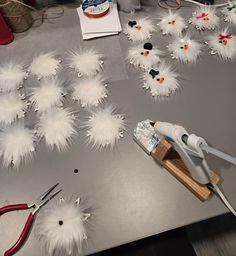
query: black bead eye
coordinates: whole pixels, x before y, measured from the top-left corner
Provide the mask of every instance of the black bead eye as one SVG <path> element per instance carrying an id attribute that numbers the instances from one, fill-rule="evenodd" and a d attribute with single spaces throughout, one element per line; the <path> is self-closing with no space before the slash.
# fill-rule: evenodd
<path id="1" fill-rule="evenodd" d="M 141 56 L 142 55 L 145 53 L 141 52 Z"/>
<path id="2" fill-rule="evenodd" d="M 60 219 L 58 223 L 61 227 L 63 225 L 63 221 L 61 220 Z"/>
<path id="3" fill-rule="evenodd" d="M 180 49 L 183 49 L 185 47 L 181 46 Z"/>
<path id="4" fill-rule="evenodd" d="M 147 54 L 149 54 L 149 51 L 147 51 Z"/>
<path id="5" fill-rule="evenodd" d="M 155 80 L 160 81 L 160 79 L 158 78 Z"/>
<path id="6" fill-rule="evenodd" d="M 221 40 L 218 42 L 222 44 L 223 43 Z"/>

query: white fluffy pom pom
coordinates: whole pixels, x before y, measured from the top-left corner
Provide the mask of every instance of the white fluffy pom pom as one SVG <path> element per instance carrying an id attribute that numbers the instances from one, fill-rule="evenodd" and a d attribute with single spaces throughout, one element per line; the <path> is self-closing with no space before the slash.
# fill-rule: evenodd
<path id="1" fill-rule="evenodd" d="M 180 38 L 176 37 L 168 46 L 168 49 L 171 53 L 172 58 L 175 59 L 176 59 L 184 63 L 194 63 L 198 60 L 197 59 L 201 52 L 201 48 L 202 48 L 201 44 L 196 41 L 191 39 L 187 36 Z"/>
<path id="2" fill-rule="evenodd" d="M 234 2 L 229 2 L 228 6 L 227 6 L 222 9 L 222 14 L 223 12 L 224 16 L 225 21 L 230 23 L 234 25 L 235 27 L 236 25 L 236 1 L 232 1 Z"/>
<path id="3" fill-rule="evenodd" d="M 87 239 L 87 234 L 85 224 L 86 220 L 90 217 L 90 213 L 85 213 L 84 207 L 80 205 L 80 199 L 77 199 L 74 203 L 74 200 L 68 200 L 60 199 L 59 203 L 47 208 L 43 210 L 38 215 L 35 232 L 41 244 L 45 250 L 45 255 L 54 256 L 64 256 L 68 255 L 73 256 L 77 256 L 81 253 L 83 241 Z"/>
<path id="4" fill-rule="evenodd" d="M 179 75 L 170 68 L 172 67 L 167 66 L 163 63 L 155 69 L 152 69 L 148 72 L 145 73 L 142 78 L 143 83 L 142 87 L 150 91 L 151 95 L 156 99 L 163 97 L 170 96 L 170 94 L 176 91 L 179 87 L 178 77 Z"/>
<path id="5" fill-rule="evenodd" d="M 11 62 L 12 63 L 4 64 L 6 65 L 0 67 L 0 90 L 3 92 L 9 92 L 17 89 L 21 86 L 23 85 L 23 81 L 27 78 L 27 74 L 24 70 L 22 65 L 13 63 Z"/>
<path id="6" fill-rule="evenodd" d="M 24 127 L 24 125 L 20 123 L 17 123 L 11 126 L 7 127 L 5 127 L 0 133 L 0 141 L 1 155 L 3 160 L 3 164 L 5 167 L 12 166 L 18 168 L 21 162 L 25 160 L 31 159 L 32 156 L 34 151 L 35 151 L 34 144 L 35 137 L 33 131 L 29 130 L 29 129 Z"/>
<path id="7" fill-rule="evenodd" d="M 43 80 L 40 84 L 40 86 L 32 89 L 32 91 L 31 95 L 29 99 L 33 104 L 35 108 L 35 110 L 40 112 L 41 113 L 51 109 L 52 108 L 56 106 L 61 106 L 62 104 L 62 100 L 65 93 L 64 89 L 62 87 L 62 82 L 56 78 L 52 77 L 54 78 L 47 78 Z"/>
<path id="8" fill-rule="evenodd" d="M 176 35 L 180 36 L 182 32 L 187 26 L 186 26 L 184 18 L 177 12 L 175 12 L 173 13 L 170 9 L 168 14 L 164 13 L 161 14 L 161 21 L 157 24 L 161 30 L 163 35 Z"/>
<path id="9" fill-rule="evenodd" d="M 108 92 L 106 88 L 106 84 L 102 76 L 98 75 L 99 76 L 88 78 L 76 81 L 73 86 L 74 87 L 73 98 L 80 101 L 82 107 L 89 107 L 96 106 L 104 101 L 104 99 L 108 97 Z"/>
<path id="10" fill-rule="evenodd" d="M 151 38 L 152 32 L 156 31 L 152 21 L 152 20 L 146 17 L 147 18 L 140 18 L 135 20 L 131 20 L 126 24 L 124 28 L 124 32 L 127 36 L 129 40 L 131 40 L 135 42 L 140 42 L 145 41 Z"/>
<path id="11" fill-rule="evenodd" d="M 137 68 L 139 67 L 144 69 L 148 69 L 152 67 L 153 65 L 158 63 L 159 61 L 160 63 L 160 56 L 164 53 L 158 49 L 157 48 L 152 46 L 152 44 L 148 42 L 148 43 L 143 44 L 135 46 L 132 46 L 128 51 L 128 55 L 127 60 L 133 65 Z"/>
<path id="12" fill-rule="evenodd" d="M 80 77 L 84 75 L 88 76 L 92 76 L 97 74 L 98 71 L 102 68 L 103 60 L 103 55 L 92 49 L 88 49 L 90 50 L 81 51 L 83 50 L 72 52 L 71 53 L 69 59 L 70 63 L 70 67 L 75 69 L 78 73 L 79 78 Z"/>
<path id="13" fill-rule="evenodd" d="M 43 53 L 38 56 L 34 58 L 29 68 L 29 72 L 34 75 L 36 75 L 38 79 L 39 79 L 55 75 L 60 68 L 60 66 L 61 60 L 56 59 L 55 54 L 51 52 L 49 53 Z"/>
<path id="14" fill-rule="evenodd" d="M 45 139 L 46 144 L 53 150 L 54 146 L 60 151 L 67 149 L 69 144 L 72 142 L 72 137 L 74 137 L 77 133 L 76 129 L 75 128 L 75 119 L 73 114 L 70 110 L 66 109 L 64 109 L 54 108 L 46 112 L 41 115 L 40 120 L 37 126 L 40 138 L 44 137 Z"/>
<path id="15" fill-rule="evenodd" d="M 25 111 L 27 107 L 27 105 L 20 96 L 13 92 L 9 93 L 0 94 L 0 124 L 8 125 L 15 121 L 18 118 L 24 117 L 25 115 Z"/>
<path id="16" fill-rule="evenodd" d="M 208 38 L 207 43 L 209 46 L 211 50 L 211 53 L 212 55 L 217 54 L 224 60 L 231 59 L 235 57 L 236 55 L 236 36 L 231 34 L 227 28 L 226 29 L 220 32 L 215 33 L 214 35 L 210 35 Z"/>
<path id="17" fill-rule="evenodd" d="M 90 116 L 88 121 L 85 123 L 85 127 L 88 129 L 87 134 L 89 141 L 89 143 L 91 143 L 93 148 L 109 148 L 107 147 L 113 148 L 115 144 L 123 135 L 125 128 L 124 116 L 119 114 L 116 114 L 116 111 L 114 107 L 110 106 L 104 109 L 99 109 L 92 112 Z"/>
<path id="18" fill-rule="evenodd" d="M 208 30 L 215 29 L 219 24 L 219 18 L 216 14 L 216 10 L 214 7 L 204 6 L 200 6 L 202 7 L 197 7 L 197 9 L 194 13 L 193 11 L 192 17 L 189 19 L 189 23 L 194 25 L 198 30 L 203 30 L 207 29 Z"/>

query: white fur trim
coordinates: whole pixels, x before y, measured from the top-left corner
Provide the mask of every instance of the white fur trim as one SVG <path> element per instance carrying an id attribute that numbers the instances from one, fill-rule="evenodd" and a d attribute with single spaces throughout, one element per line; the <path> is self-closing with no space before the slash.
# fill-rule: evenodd
<path id="1" fill-rule="evenodd" d="M 78 73 L 78 75 L 79 77 L 84 75 L 89 76 L 91 76 L 96 75 L 99 70 L 101 70 L 103 62 L 103 55 L 99 53 L 95 50 L 94 49 L 91 49 L 87 50 L 83 50 L 72 52 L 71 51 L 69 59 L 70 63 L 70 67 L 75 69 Z"/>
<path id="2" fill-rule="evenodd" d="M 22 84 L 23 86 L 23 80 L 27 78 L 27 74 L 24 70 L 22 65 L 10 62 L 11 63 L 4 64 L 6 65 L 0 67 L 0 90 L 3 92 L 9 92 L 18 89 Z"/>
<path id="3" fill-rule="evenodd" d="M 128 25 L 128 22 L 124 27 L 124 32 L 127 36 L 129 40 L 131 40 L 135 42 L 142 42 L 147 40 L 151 38 L 152 34 L 155 30 L 155 28 L 151 19 L 147 17 L 144 18 L 134 19 L 135 20 L 137 24 L 136 25 L 132 27 Z M 139 28 L 141 29 L 138 29 Z"/>
<path id="4" fill-rule="evenodd" d="M 198 60 L 197 59 L 201 52 L 201 48 L 202 48 L 201 44 L 196 41 L 191 39 L 187 36 L 186 36 L 182 38 L 176 38 L 168 45 L 168 49 L 171 53 L 172 58 L 175 59 L 176 59 L 184 63 L 194 63 Z"/>
<path id="5" fill-rule="evenodd" d="M 227 6 L 223 8 L 222 7 L 222 12 L 224 15 L 224 17 L 225 21 L 230 23 L 235 26 L 236 26 L 236 1 L 232 1 L 234 2 L 229 2 L 228 6 Z"/>
<path id="6" fill-rule="evenodd" d="M 141 44 L 139 45 L 130 47 L 130 48 L 128 51 L 128 55 L 127 60 L 128 60 L 130 64 L 135 65 L 133 66 L 137 68 L 139 67 L 143 69 L 148 69 L 150 68 L 154 65 L 160 62 L 160 56 L 164 53 L 155 47 L 154 46 L 152 50 L 148 50 L 149 53 L 148 56 L 143 55 L 140 53 L 144 53 L 146 51 L 143 46 L 145 44 Z"/>
<path id="7" fill-rule="evenodd" d="M 233 38 L 229 39 L 226 38 L 222 40 L 219 38 L 221 34 L 222 35 L 226 35 L 230 33 L 229 32 L 228 28 L 224 29 L 224 30 L 213 34 L 208 37 L 207 44 L 209 45 L 212 54 L 216 53 L 224 60 L 231 59 L 235 57 L 236 55 L 236 36 L 230 34 L 232 37 Z M 225 41 L 226 41 L 227 44 L 226 45 L 222 42 Z"/>
<path id="8" fill-rule="evenodd" d="M 116 113 L 116 111 L 114 107 L 110 106 L 103 109 L 99 109 L 92 112 L 91 113 L 89 119 L 85 124 L 85 126 L 88 130 L 87 131 L 87 135 L 89 142 L 92 146 L 94 148 L 109 148 L 107 147 L 113 148 L 120 138 L 123 137 L 123 132 L 125 128 L 124 116 Z"/>
<path id="9" fill-rule="evenodd" d="M 179 88 L 179 84 L 178 79 L 179 75 L 175 72 L 174 72 L 170 66 L 166 66 L 166 65 L 162 63 L 157 68 L 153 68 L 160 73 L 153 78 L 149 73 L 150 69 L 148 72 L 145 72 L 142 78 L 142 87 L 146 89 L 146 90 L 150 90 L 151 95 L 156 99 L 157 99 L 161 97 L 165 97 L 169 96 Z"/>
<path id="10" fill-rule="evenodd" d="M 40 112 L 41 113 L 51 109 L 53 107 L 62 105 L 63 96 L 65 95 L 65 91 L 62 87 L 62 82 L 53 76 L 52 78 L 47 78 L 41 81 L 40 86 L 32 89 L 32 91 L 31 95 L 29 99 L 33 104 L 35 108 L 35 110 Z"/>
<path id="11" fill-rule="evenodd" d="M 13 165 L 14 167 L 18 168 L 20 164 L 22 161 L 31 159 L 35 150 L 34 147 L 34 143 L 35 137 L 33 131 L 29 130 L 30 129 L 23 127 L 25 126 L 21 123 L 17 123 L 13 125 L 2 129 L 2 132 L 0 132 L 0 142 L 1 154 L 3 162 L 3 165 L 6 167 Z"/>
<path id="12" fill-rule="evenodd" d="M 203 30 L 207 29 L 208 30 L 212 30 L 216 28 L 219 24 L 220 19 L 219 18 L 216 14 L 216 9 L 213 7 L 205 6 L 197 7 L 197 8 L 195 12 L 193 12 L 192 16 L 189 20 L 189 23 L 193 24 L 198 30 Z"/>
<path id="13" fill-rule="evenodd" d="M 8 125 L 15 121 L 18 118 L 24 117 L 25 115 L 25 111 L 27 107 L 27 105 L 17 93 L 13 92 L 9 93 L 0 94 L 0 123 L 3 124 Z"/>
<path id="14" fill-rule="evenodd" d="M 159 27 L 162 32 L 163 35 L 176 35 L 180 36 L 182 32 L 187 26 L 186 26 L 184 18 L 181 16 L 180 16 L 179 12 L 172 12 L 170 9 L 168 14 L 164 13 L 161 14 L 161 20 L 158 24 Z"/>
<path id="15" fill-rule="evenodd" d="M 53 256 L 54 255 L 66 255 L 75 256 L 79 255 L 82 251 L 82 247 L 83 241 L 87 239 L 87 234 L 85 224 L 85 222 L 91 214 L 86 213 L 84 208 L 80 204 L 80 200 L 69 200 L 61 199 L 58 203 L 46 208 L 39 213 L 37 218 L 37 222 L 35 228 L 35 232 L 37 237 L 41 243 L 45 251 L 45 255 Z"/>
<path id="16" fill-rule="evenodd" d="M 73 85 L 74 90 L 73 94 L 73 98 L 80 101 L 82 107 L 89 107 L 96 106 L 104 101 L 108 96 L 108 92 L 106 88 L 106 84 L 102 76 L 98 75 L 97 76 L 76 81 Z"/>
<path id="17" fill-rule="evenodd" d="M 55 146 L 59 151 L 65 150 L 67 149 L 69 145 L 72 141 L 72 137 L 74 137 L 77 133 L 76 129 L 75 128 L 75 119 L 72 112 L 68 109 L 61 109 L 55 108 L 46 112 L 41 115 L 40 120 L 37 126 L 40 138 L 44 137 L 46 143 L 52 150 Z"/>
<path id="18" fill-rule="evenodd" d="M 56 59 L 55 54 L 52 52 L 48 53 L 42 53 L 38 56 L 34 58 L 29 68 L 29 72 L 33 75 L 36 75 L 38 79 L 44 78 L 50 76 L 56 75 L 61 66 L 61 64 L 60 66 L 61 60 Z"/>

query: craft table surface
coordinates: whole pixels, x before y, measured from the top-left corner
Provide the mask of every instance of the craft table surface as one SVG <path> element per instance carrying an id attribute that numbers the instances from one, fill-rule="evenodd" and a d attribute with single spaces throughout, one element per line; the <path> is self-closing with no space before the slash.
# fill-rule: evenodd
<path id="1" fill-rule="evenodd" d="M 91 207 L 92 218 L 88 227 L 88 240 L 84 247 L 84 253 L 89 254 L 120 245 L 228 212 L 225 207 L 216 196 L 203 203 L 199 200 L 163 168 L 162 168 L 137 145 L 133 142 L 132 135 L 133 130 L 138 122 L 145 119 L 158 120 L 184 124 L 187 130 L 206 138 L 209 144 L 231 154 L 236 155 L 235 133 L 236 129 L 236 91 L 235 72 L 236 62 L 221 62 L 217 56 L 210 56 L 207 46 L 198 62 L 193 65 L 183 65 L 170 59 L 168 53 L 166 57 L 167 63 L 172 63 L 181 75 L 181 91 L 168 99 L 155 102 L 150 96 L 149 92 L 145 92 L 139 83 L 141 72 L 137 71 L 125 64 L 125 58 L 128 47 L 133 44 L 122 35 L 98 39 L 86 42 L 82 42 L 78 16 L 74 5 L 64 6 L 65 12 L 62 18 L 49 21 L 22 34 L 17 34 L 14 42 L 7 46 L 0 46 L 0 60 L 1 64 L 8 60 L 19 60 L 29 64 L 33 56 L 41 52 L 54 51 L 65 61 L 68 51 L 83 47 L 93 46 L 105 54 L 107 58 L 104 69 L 106 75 L 111 81 L 109 88 L 110 96 L 106 104 L 112 103 L 117 106 L 120 112 L 126 114 L 127 132 L 113 151 L 92 151 L 86 142 L 85 130 L 80 131 L 79 135 L 69 150 L 63 153 L 53 152 L 46 148 L 43 142 L 39 144 L 34 160 L 28 164 L 24 165 L 18 170 L 8 170 L 1 168 L 0 175 L 0 206 L 10 203 L 30 202 L 43 191 L 55 183 L 60 182 L 65 197 L 80 195 L 85 201 L 86 206 Z M 0 255 L 15 242 L 19 235 L 29 211 L 11 213 L 0 218 Z M 208 157 L 210 166 L 222 177 L 221 187 L 234 207 L 236 207 L 236 167 L 214 157 Z M 27 242 L 17 255 L 28 255 L 39 256 L 43 255 L 33 229 Z M 151 41 L 164 50 L 167 42 L 172 38 L 163 36 L 157 31 Z M 74 73 L 65 68 L 58 75 L 65 80 L 67 86 L 74 78 Z M 148 4 L 140 15 L 148 14 L 153 17 L 157 16 L 157 10 Z M 189 32 L 202 41 L 208 32 L 198 32 L 191 28 Z M 74 105 L 68 100 L 68 105 L 80 110 L 79 115 L 82 120 L 88 115 L 86 111 Z M 185 7 L 180 10 L 186 17 L 190 17 L 192 8 Z M 26 83 L 26 90 L 37 83 L 35 79 L 30 78 Z M 121 13 L 122 24 L 129 19 L 130 15 Z M 29 115 L 26 122 L 30 127 L 33 123 Z M 74 174 L 74 169 L 79 169 L 78 173 Z"/>

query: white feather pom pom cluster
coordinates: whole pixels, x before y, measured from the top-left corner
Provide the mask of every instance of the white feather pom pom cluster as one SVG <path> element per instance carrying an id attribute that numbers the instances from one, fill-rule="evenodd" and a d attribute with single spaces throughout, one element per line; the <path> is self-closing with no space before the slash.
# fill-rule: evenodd
<path id="1" fill-rule="evenodd" d="M 107 85 L 102 76 L 98 75 L 90 78 L 86 78 L 76 81 L 73 86 L 74 91 L 73 94 L 73 98 L 76 100 L 80 101 L 82 107 L 91 107 L 96 106 L 101 103 L 108 97 L 108 93 L 107 88 L 106 90 Z"/>
<path id="2" fill-rule="evenodd" d="M 196 41 L 191 39 L 187 36 L 185 36 L 181 38 L 175 38 L 168 46 L 168 50 L 170 51 L 172 59 L 176 59 L 184 63 L 194 63 L 198 60 L 197 59 L 201 52 L 201 48 L 202 48 L 201 44 Z"/>
<path id="3" fill-rule="evenodd" d="M 87 76 L 93 76 L 97 74 L 97 72 L 101 70 L 103 62 L 103 55 L 92 49 L 88 50 L 81 51 L 83 50 L 72 52 L 71 53 L 69 59 L 70 63 L 70 67 L 76 70 L 77 73 L 78 71 L 78 77 L 80 77 L 84 75 Z"/>
<path id="4" fill-rule="evenodd" d="M 158 49 L 151 44 L 152 43 L 147 42 L 147 43 L 131 47 L 128 51 L 128 61 L 133 65 L 137 68 L 139 67 L 144 69 L 148 69 L 152 67 L 155 63 L 156 64 L 160 62 L 160 56 L 163 55 L 163 52 Z"/>
<path id="5" fill-rule="evenodd" d="M 90 143 L 91 143 L 93 148 L 109 148 L 107 147 L 113 148 L 115 144 L 123 135 L 125 128 L 124 116 L 120 114 L 117 114 L 115 108 L 111 106 L 108 106 L 108 107 L 91 112 L 89 119 L 85 124 L 85 127 L 88 129 L 87 134 L 89 142 Z"/>
<path id="6" fill-rule="evenodd" d="M 73 256 L 77 256 L 81 253 L 83 241 L 87 239 L 87 234 L 85 224 L 86 220 L 90 217 L 90 213 L 85 213 L 85 209 L 80 205 L 80 201 L 78 198 L 74 203 L 74 200 L 68 200 L 60 199 L 59 203 L 47 208 L 38 214 L 35 233 L 45 250 L 45 254 L 51 256 L 58 255 L 64 256 L 68 255 Z"/>
<path id="7" fill-rule="evenodd" d="M 60 68 L 61 64 L 60 66 L 61 61 L 56 58 L 54 53 L 50 52 L 52 53 L 43 53 L 38 56 L 34 58 L 29 68 L 29 72 L 33 75 L 38 76 L 36 77 L 40 80 L 42 78 L 43 78 L 56 75 L 56 74 Z"/>
<path id="8" fill-rule="evenodd" d="M 16 94 L 18 93 L 12 92 L 10 93 L 8 93 L 0 94 L 0 124 L 7 125 L 11 124 L 12 123 L 18 119 L 16 118 L 21 118 L 25 116 L 25 111 L 27 107 L 27 105 L 19 95 Z"/>
<path id="9" fill-rule="evenodd" d="M 236 55 L 236 36 L 231 34 L 227 28 L 226 29 L 220 32 L 215 33 L 214 35 L 210 35 L 206 43 L 207 43 L 211 50 L 211 53 L 212 55 L 217 54 L 224 60 L 231 59 L 235 57 Z"/>
<path id="10" fill-rule="evenodd" d="M 34 147 L 34 143 L 35 137 L 33 132 L 29 129 L 24 127 L 24 125 L 20 123 L 17 123 L 13 125 L 5 128 L 0 132 L 0 142 L 1 154 L 3 162 L 4 167 L 15 166 L 17 169 L 22 161 L 30 159 L 32 156 L 34 151 L 35 151 Z"/>
<path id="11" fill-rule="evenodd" d="M 45 138 L 45 141 L 48 146 L 52 149 L 55 147 L 60 151 L 67 149 L 68 145 L 72 142 L 72 137 L 76 135 L 77 133 L 76 129 L 75 128 L 75 119 L 73 114 L 69 109 L 65 109 L 55 108 L 46 112 L 41 115 L 40 120 L 37 126 L 38 133 L 40 138 Z"/>
<path id="12" fill-rule="evenodd" d="M 229 2 L 228 6 L 227 6 L 222 9 L 222 13 L 224 14 L 224 19 L 225 21 L 230 23 L 234 25 L 236 25 L 236 1 L 232 1 L 234 2 Z"/>
<path id="13" fill-rule="evenodd" d="M 195 26 L 197 30 L 206 30 L 204 29 L 210 30 L 215 29 L 219 24 L 219 18 L 216 14 L 216 9 L 212 7 L 206 6 L 200 7 L 199 6 L 195 12 L 193 12 L 192 16 L 189 20 L 189 23 L 194 25 Z"/>
<path id="14" fill-rule="evenodd" d="M 174 13 L 171 11 L 170 10 L 168 14 L 165 13 L 161 14 L 161 21 L 157 24 L 162 32 L 163 35 L 176 35 L 180 36 L 182 32 L 188 26 L 186 26 L 184 18 L 177 12 Z"/>
<path id="15" fill-rule="evenodd" d="M 23 81 L 27 78 L 27 74 L 24 70 L 22 65 L 14 63 L 11 62 L 1 67 L 0 68 L 0 90 L 3 92 L 9 92 L 18 89 L 23 85 Z"/>
<path id="16" fill-rule="evenodd" d="M 179 84 L 178 79 L 177 79 L 179 75 L 170 68 L 172 67 L 166 66 L 166 65 L 162 63 L 159 67 L 155 69 L 151 69 L 150 71 L 145 73 L 142 78 L 143 84 L 143 88 L 150 90 L 151 95 L 156 99 L 160 98 L 161 97 L 166 97 L 168 96 L 179 88 Z"/>
<path id="17" fill-rule="evenodd" d="M 39 111 L 41 113 L 51 109 L 52 108 L 56 106 L 61 106 L 62 104 L 63 96 L 65 96 L 65 91 L 62 86 L 62 82 L 56 78 L 54 77 L 52 78 L 45 78 L 45 79 L 41 81 L 40 86 L 32 89 L 32 91 L 31 95 L 29 99 L 32 103 L 35 108 L 35 111 Z"/>
<path id="18" fill-rule="evenodd" d="M 155 30 L 152 20 L 146 17 L 147 18 L 140 18 L 135 20 L 131 20 L 126 24 L 124 28 L 124 32 L 127 36 L 129 40 L 131 40 L 135 42 L 140 42 L 145 41 L 151 38 L 152 34 Z"/>

